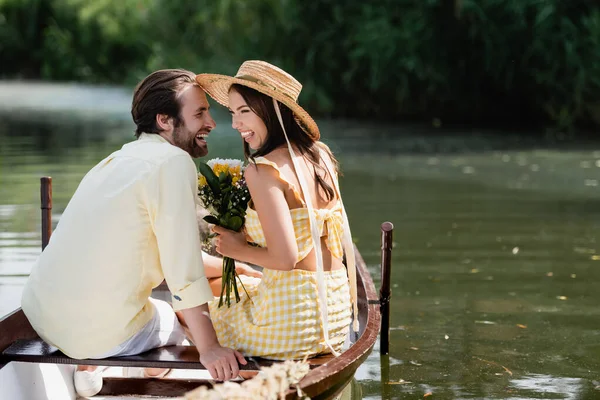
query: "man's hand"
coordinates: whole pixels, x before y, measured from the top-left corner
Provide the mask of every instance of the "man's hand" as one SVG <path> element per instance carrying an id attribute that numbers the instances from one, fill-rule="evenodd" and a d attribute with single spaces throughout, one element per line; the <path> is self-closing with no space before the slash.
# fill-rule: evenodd
<path id="1" fill-rule="evenodd" d="M 262 278 L 262 272 L 256 270 L 244 263 L 236 261 L 235 263 L 236 267 L 236 273 L 239 275 L 244 275 L 252 277 L 261 278 Z"/>
<path id="2" fill-rule="evenodd" d="M 229 380 L 238 376 L 239 372 L 238 362 L 243 365 L 247 364 L 247 362 L 241 353 L 235 350 L 217 345 L 205 349 L 200 355 L 200 361 L 210 373 L 213 379 L 223 381 Z"/>
<path id="3" fill-rule="evenodd" d="M 206 368 L 214 379 L 222 380 L 228 380 L 233 377 L 237 377 L 239 373 L 239 367 L 238 362 L 244 365 L 247 363 L 242 354 L 229 348 L 222 347 L 219 343 L 210 318 L 207 304 L 181 310 L 181 322 L 187 330 L 200 355 L 199 360 Z"/>

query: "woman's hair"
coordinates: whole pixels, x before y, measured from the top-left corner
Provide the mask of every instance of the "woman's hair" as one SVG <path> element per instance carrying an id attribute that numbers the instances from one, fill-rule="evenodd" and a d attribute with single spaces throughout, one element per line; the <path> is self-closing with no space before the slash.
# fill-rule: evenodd
<path id="1" fill-rule="evenodd" d="M 133 120 L 136 125 L 135 137 L 139 137 L 142 132 L 160 134 L 161 130 L 156 123 L 156 114 L 164 114 L 173 118 L 175 127 L 181 125 L 182 121 L 180 116 L 181 106 L 179 99 L 179 95 L 184 88 L 195 84 L 195 74 L 189 71 L 180 69 L 168 69 L 154 72 L 148 76 L 138 84 L 134 91 L 131 113 Z"/>
<path id="2" fill-rule="evenodd" d="M 252 111 L 265 123 L 267 130 L 267 138 L 260 148 L 251 154 L 248 143 L 244 142 L 244 153 L 247 159 L 254 161 L 255 157 L 264 156 L 279 147 L 286 144 L 285 137 L 274 108 L 272 98 L 253 89 L 242 85 L 234 84 L 229 88 L 240 94 Z M 283 123 L 290 143 L 297 148 L 302 155 L 315 167 L 314 175 L 319 188 L 324 192 L 326 201 L 332 201 L 335 197 L 335 190 L 321 177 L 327 175 L 325 168 L 320 163 L 320 155 L 319 148 L 324 149 L 329 156 L 337 173 L 338 163 L 334 156 L 326 145 L 314 140 L 307 135 L 296 121 L 293 112 L 285 105 L 279 102 L 279 106 Z"/>

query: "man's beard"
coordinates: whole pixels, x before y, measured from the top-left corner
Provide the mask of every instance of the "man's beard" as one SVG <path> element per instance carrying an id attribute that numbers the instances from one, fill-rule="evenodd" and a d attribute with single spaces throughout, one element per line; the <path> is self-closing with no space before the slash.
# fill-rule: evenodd
<path id="1" fill-rule="evenodd" d="M 173 144 L 180 148 L 189 153 L 192 158 L 196 158 L 204 156 L 208 153 L 208 149 L 204 141 L 204 146 L 198 146 L 196 139 L 196 134 L 188 130 L 184 123 L 182 123 L 174 129 L 172 137 L 174 142 Z"/>

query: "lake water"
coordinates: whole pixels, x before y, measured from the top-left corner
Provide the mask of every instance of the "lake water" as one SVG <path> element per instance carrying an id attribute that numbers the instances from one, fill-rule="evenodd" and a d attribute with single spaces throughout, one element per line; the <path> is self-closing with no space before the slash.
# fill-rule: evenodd
<path id="1" fill-rule="evenodd" d="M 340 159 L 344 175 L 341 184 L 355 240 L 379 286 L 380 224 L 388 220 L 395 224 L 392 281 L 390 356 L 381 359 L 376 348 L 355 376 L 364 399 L 600 399 L 600 143 L 541 145 L 515 134 L 473 131 L 449 132 L 420 127 L 361 122 L 318 120 L 324 138 Z M 3 82 L 0 87 L 0 316 L 19 306 L 21 288 L 40 249 L 39 176 L 53 176 L 55 224 L 84 174 L 98 161 L 134 137 L 129 115 L 130 89 Z M 218 126 L 209 139 L 210 157 L 242 157 L 241 140 L 231 128 L 226 112 L 214 108 Z"/>

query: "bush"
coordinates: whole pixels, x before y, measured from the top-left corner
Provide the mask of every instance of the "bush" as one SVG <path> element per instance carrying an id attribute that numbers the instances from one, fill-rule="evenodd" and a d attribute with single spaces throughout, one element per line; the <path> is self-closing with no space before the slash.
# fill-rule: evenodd
<path id="1" fill-rule="evenodd" d="M 132 69 L 145 69 L 150 47 L 140 33 L 145 31 L 145 7 L 141 1 L 133 0 L 0 0 L 0 21 L 4 21 L 0 26 L 0 58 L 8 61 L 2 65 L 0 76 L 7 77 L 30 78 L 54 80 L 71 80 L 93 82 L 123 82 Z"/>
<path id="2" fill-rule="evenodd" d="M 244 59 L 263 59 L 286 69 L 305 85 L 300 101 L 310 110 L 323 115 L 365 118 L 442 120 L 460 122 L 548 122 L 562 130 L 600 121 L 600 9 L 595 0 L 378 0 L 371 1 L 231 0 L 192 2 L 179 0 L 0 0 L 0 56 L 3 60 L 0 76 L 134 84 L 153 69 L 179 67 L 205 72 L 234 73 Z"/>

